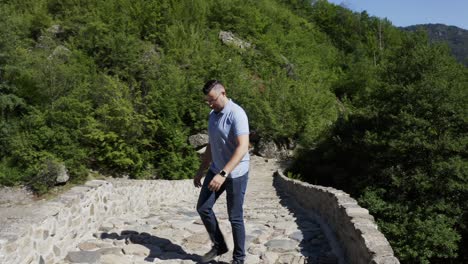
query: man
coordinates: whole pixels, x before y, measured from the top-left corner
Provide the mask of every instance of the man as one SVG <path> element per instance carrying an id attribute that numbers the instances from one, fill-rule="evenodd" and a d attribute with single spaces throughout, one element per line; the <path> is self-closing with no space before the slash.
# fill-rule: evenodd
<path id="1" fill-rule="evenodd" d="M 243 264 L 245 256 L 245 230 L 243 218 L 243 203 L 248 179 L 249 167 L 249 156 L 248 152 L 249 138 L 249 128 L 247 115 L 244 110 L 227 97 L 225 87 L 218 80 L 209 80 L 203 87 L 206 102 L 212 110 L 209 115 L 208 127 L 209 143 L 202 158 L 202 163 L 194 179 L 194 186 L 202 187 L 197 204 L 197 210 L 204 224 L 213 244 L 212 249 L 202 257 L 202 262 L 208 262 L 228 251 L 227 245 L 221 232 L 215 215 L 212 209 L 218 197 L 226 190 L 227 198 L 227 207 L 229 218 L 231 224 L 234 243 L 233 258 L 232 264 Z M 208 168 L 206 175 L 202 186 L 201 179 Z"/>

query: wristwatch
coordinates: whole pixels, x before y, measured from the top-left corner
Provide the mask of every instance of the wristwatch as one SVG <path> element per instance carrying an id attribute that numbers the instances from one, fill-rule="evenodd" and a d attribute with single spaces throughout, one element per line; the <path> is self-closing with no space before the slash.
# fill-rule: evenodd
<path id="1" fill-rule="evenodd" d="M 219 172 L 219 176 L 220 175 L 223 177 L 227 177 L 227 175 L 226 171 L 222 170 Z"/>

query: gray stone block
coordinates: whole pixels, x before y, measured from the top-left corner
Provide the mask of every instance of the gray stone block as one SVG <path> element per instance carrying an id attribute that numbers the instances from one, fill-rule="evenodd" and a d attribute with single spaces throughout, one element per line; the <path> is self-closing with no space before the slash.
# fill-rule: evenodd
<path id="1" fill-rule="evenodd" d="M 294 250 L 297 246 L 299 244 L 295 241 L 287 239 L 279 239 L 277 240 L 272 240 L 268 241 L 265 245 L 268 249 L 269 250 L 275 252 L 285 252 Z"/>
<path id="2" fill-rule="evenodd" d="M 77 251 L 73 252 L 69 252 L 66 257 L 65 260 L 70 262 L 73 263 L 98 263 L 101 256 L 99 252 L 93 251 Z"/>

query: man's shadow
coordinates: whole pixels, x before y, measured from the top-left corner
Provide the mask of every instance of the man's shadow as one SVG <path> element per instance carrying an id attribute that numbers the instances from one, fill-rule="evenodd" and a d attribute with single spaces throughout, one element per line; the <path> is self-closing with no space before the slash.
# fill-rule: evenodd
<path id="1" fill-rule="evenodd" d="M 151 262 L 156 258 L 163 260 L 175 259 L 186 260 L 200 261 L 201 256 L 194 254 L 187 253 L 182 247 L 173 243 L 168 239 L 155 236 L 145 232 L 140 233 L 132 230 L 125 230 L 119 233 L 102 233 L 100 237 L 102 239 L 107 239 L 124 240 L 126 244 L 138 244 L 144 246 L 150 250 L 149 254 L 145 259 L 146 261 Z"/>
<path id="2" fill-rule="evenodd" d="M 168 239 L 155 236 L 145 232 L 140 233 L 132 230 L 124 230 L 119 234 L 114 232 L 112 233 L 102 233 L 100 236 L 101 239 L 107 239 L 124 240 L 126 244 L 138 244 L 147 247 L 150 251 L 147 257 L 145 257 L 145 261 L 152 262 L 156 259 L 167 260 L 179 259 L 182 260 L 191 260 L 197 263 L 201 263 L 201 255 L 188 253 L 179 245 L 173 243 Z M 227 264 L 229 263 L 223 262 L 211 261 L 210 264 Z"/>

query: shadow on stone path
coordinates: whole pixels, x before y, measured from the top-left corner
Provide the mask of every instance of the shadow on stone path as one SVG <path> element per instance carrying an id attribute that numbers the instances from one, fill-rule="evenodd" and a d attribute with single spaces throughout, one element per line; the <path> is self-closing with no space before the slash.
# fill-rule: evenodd
<path id="1" fill-rule="evenodd" d="M 199 261 L 202 256 L 185 252 L 181 246 L 173 243 L 168 239 L 152 235 L 148 233 L 144 232 L 140 233 L 136 231 L 132 230 L 123 230 L 120 234 L 114 233 L 102 233 L 100 236 L 101 239 L 108 239 L 121 240 L 125 241 L 125 244 L 130 244 L 141 245 L 145 247 L 149 250 L 147 257 L 145 257 L 144 261 L 153 262 L 154 258 L 159 258 L 161 260 L 188 260 Z M 162 255 L 163 249 L 168 252 L 172 252 L 174 254 L 166 254 Z M 127 252 L 130 253 L 130 250 L 127 249 Z"/>
<path id="2" fill-rule="evenodd" d="M 300 231 L 293 234 L 292 237 L 300 241 L 299 248 L 302 254 L 307 257 L 307 263 L 327 264 L 330 263 L 340 263 L 329 242 L 324 243 L 324 240 L 327 240 L 321 225 L 318 222 L 315 216 L 303 208 L 292 198 L 286 193 L 278 187 L 278 183 L 275 179 L 272 184 L 275 188 L 278 196 L 280 200 L 280 204 L 290 211 L 295 219 L 297 226 Z"/>

